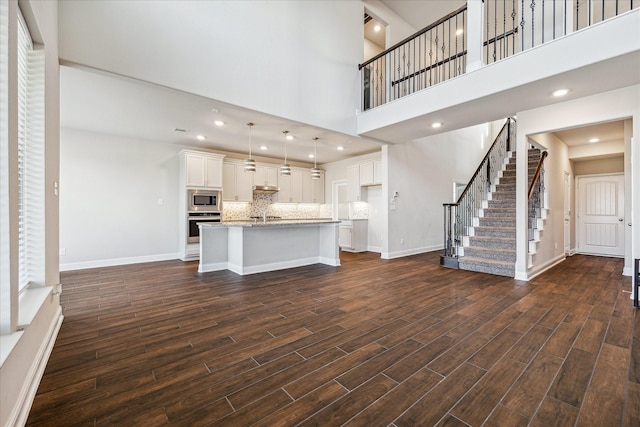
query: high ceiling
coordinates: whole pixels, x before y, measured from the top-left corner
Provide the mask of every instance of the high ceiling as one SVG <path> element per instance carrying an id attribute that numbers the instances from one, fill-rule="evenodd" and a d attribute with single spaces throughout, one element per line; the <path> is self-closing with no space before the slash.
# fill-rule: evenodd
<path id="1" fill-rule="evenodd" d="M 321 164 L 380 150 L 380 143 L 355 136 L 346 135 L 302 124 L 195 95 L 111 74 L 78 67 L 62 66 L 61 71 L 61 127 L 153 141 L 183 145 L 194 148 L 233 152 L 246 154 L 249 148 L 249 129 L 246 123 L 251 122 L 255 124 L 251 131 L 254 156 L 282 159 L 285 151 L 283 131 L 288 130 L 293 139 L 286 144 L 287 159 L 313 164 L 313 159 L 308 156 L 314 152 L 314 137 L 318 137 L 317 150 L 317 162 Z M 215 126 L 215 120 L 224 121 L 224 126 Z M 205 136 L 205 140 L 197 140 L 198 135 Z M 187 132 L 173 130 L 180 129 Z"/>

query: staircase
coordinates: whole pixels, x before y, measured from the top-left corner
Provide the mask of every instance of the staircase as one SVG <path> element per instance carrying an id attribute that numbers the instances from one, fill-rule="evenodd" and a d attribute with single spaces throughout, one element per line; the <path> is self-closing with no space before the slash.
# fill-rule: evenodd
<path id="1" fill-rule="evenodd" d="M 458 267 L 461 269 L 511 277 L 515 276 L 516 245 L 516 153 L 510 152 L 502 171 L 498 174 L 498 178 L 483 202 L 482 207 L 473 221 L 473 226 L 469 231 L 469 236 L 462 239 L 462 247 L 459 254 Z M 540 149 L 530 149 L 528 153 L 528 173 L 529 181 L 533 178 L 541 156 Z"/>

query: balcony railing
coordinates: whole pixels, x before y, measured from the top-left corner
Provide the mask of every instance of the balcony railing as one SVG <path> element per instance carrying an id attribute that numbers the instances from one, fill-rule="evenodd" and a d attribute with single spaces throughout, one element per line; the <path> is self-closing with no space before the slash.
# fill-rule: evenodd
<path id="1" fill-rule="evenodd" d="M 360 65 L 362 94 L 362 112 L 399 98 L 422 90 L 465 73 L 472 49 L 477 49 L 470 41 L 477 40 L 478 55 L 484 64 L 494 63 L 517 53 L 561 37 L 639 7 L 640 0 L 483 0 L 483 12 L 477 16 L 471 15 L 465 5 Z M 467 34 L 469 19 L 482 20 L 482 34 Z"/>

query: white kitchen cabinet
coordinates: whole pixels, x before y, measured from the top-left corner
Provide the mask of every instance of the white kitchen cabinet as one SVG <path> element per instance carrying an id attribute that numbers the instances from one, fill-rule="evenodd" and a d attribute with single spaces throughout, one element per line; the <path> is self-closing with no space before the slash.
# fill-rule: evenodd
<path id="1" fill-rule="evenodd" d="M 375 185 L 380 184 L 382 184 L 382 160 L 378 160 L 374 162 L 373 167 L 373 182 Z"/>
<path id="2" fill-rule="evenodd" d="M 281 203 L 298 203 L 302 202 L 302 170 L 291 168 L 291 175 L 280 175 L 278 179 L 278 184 L 279 190 L 277 194 L 277 201 Z"/>
<path id="3" fill-rule="evenodd" d="M 355 164 L 347 167 L 347 201 L 350 202 L 361 201 L 360 175 L 359 174 L 359 165 Z"/>
<path id="4" fill-rule="evenodd" d="M 257 165 L 253 185 L 278 186 L 278 166 Z"/>
<path id="5" fill-rule="evenodd" d="M 368 237 L 367 220 L 343 220 L 339 226 L 339 245 L 342 250 L 352 252 L 362 252 L 367 251 L 368 241 Z"/>
<path id="6" fill-rule="evenodd" d="M 363 163 L 359 165 L 359 185 L 363 186 L 374 185 L 374 167 L 373 162 L 366 162 L 368 163 Z"/>
<path id="7" fill-rule="evenodd" d="M 324 172 L 321 172 L 321 175 L 319 179 L 312 179 L 310 170 L 302 170 L 302 203 L 324 203 Z"/>
<path id="8" fill-rule="evenodd" d="M 214 188 L 218 189 L 222 187 L 222 166 L 224 156 L 215 154 L 184 151 L 183 153 L 185 166 L 186 181 L 185 184 L 189 187 Z"/>
<path id="9" fill-rule="evenodd" d="M 245 172 L 243 163 L 224 162 L 223 167 L 223 201 L 234 201 L 251 202 L 253 199 L 253 193 L 252 189 L 253 183 L 253 172 Z"/>

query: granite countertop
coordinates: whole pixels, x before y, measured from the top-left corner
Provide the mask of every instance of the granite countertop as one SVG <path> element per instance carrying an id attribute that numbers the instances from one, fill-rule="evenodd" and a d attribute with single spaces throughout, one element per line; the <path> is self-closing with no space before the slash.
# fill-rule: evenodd
<path id="1" fill-rule="evenodd" d="M 327 218 L 312 218 L 310 219 L 274 219 L 265 221 L 255 219 L 222 221 L 218 223 L 202 223 L 201 226 L 206 227 L 257 227 L 272 226 L 295 225 L 307 225 L 329 223 L 338 223 L 341 221 Z"/>

